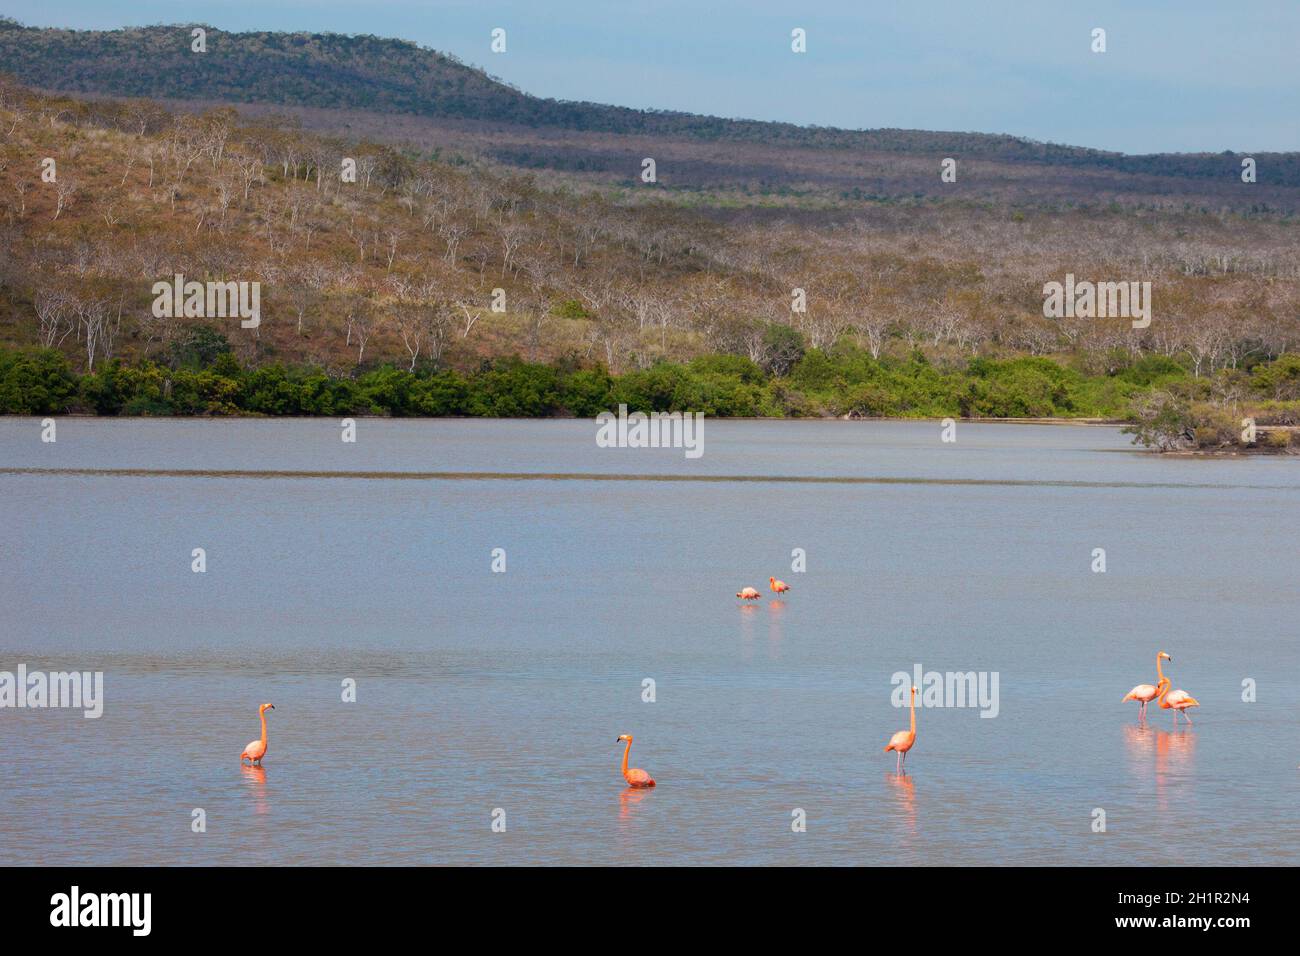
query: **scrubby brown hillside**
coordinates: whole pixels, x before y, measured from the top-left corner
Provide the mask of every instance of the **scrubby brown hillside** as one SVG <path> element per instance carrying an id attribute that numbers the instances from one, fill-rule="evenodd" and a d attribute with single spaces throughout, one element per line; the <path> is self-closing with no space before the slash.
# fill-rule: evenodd
<path id="1" fill-rule="evenodd" d="M 0 345 L 46 344 L 62 348 L 84 368 L 113 357 L 159 356 L 196 321 L 153 316 L 151 286 L 180 272 L 188 278 L 261 282 L 263 325 L 246 331 L 234 320 L 216 320 L 245 363 L 313 363 L 345 375 L 359 365 L 437 363 L 468 368 L 493 355 L 603 362 L 615 372 L 716 351 L 767 359 L 772 324 L 794 327 L 809 348 L 856 341 L 875 355 L 925 353 L 936 363 L 963 363 L 975 355 L 1061 354 L 1093 371 L 1151 352 L 1177 358 L 1199 373 L 1296 348 L 1299 331 L 1297 224 L 1287 217 L 1127 207 L 1048 212 L 958 201 L 868 202 L 853 206 L 789 207 L 731 199 L 692 205 L 661 189 L 597 189 L 551 177 L 543 183 L 495 164 L 432 161 L 379 145 L 313 136 L 291 126 L 242 121 L 232 110 L 168 114 L 149 101 L 93 102 L 35 94 L 10 82 L 0 86 Z M 1042 285 L 1069 272 L 1092 279 L 1153 282 L 1155 318 L 1144 331 L 1123 320 L 1049 320 L 1042 317 Z M 343 158 L 357 160 L 357 183 L 340 180 Z M 42 181 L 44 159 L 56 161 L 57 181 Z M 806 292 L 807 310 L 791 311 L 795 289 Z M 490 310 L 496 288 L 505 312 Z"/>

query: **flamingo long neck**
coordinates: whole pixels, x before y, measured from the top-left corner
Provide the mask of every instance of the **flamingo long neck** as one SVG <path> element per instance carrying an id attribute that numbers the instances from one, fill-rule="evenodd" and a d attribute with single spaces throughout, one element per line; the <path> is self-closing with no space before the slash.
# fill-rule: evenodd
<path id="1" fill-rule="evenodd" d="M 1162 669 L 1162 658 L 1158 655 L 1157 657 L 1158 687 L 1161 682 L 1165 680 Z"/>
<path id="2" fill-rule="evenodd" d="M 622 772 L 625 777 L 628 771 L 628 762 L 630 749 L 632 741 L 628 740 L 626 744 L 622 762 Z"/>
<path id="3" fill-rule="evenodd" d="M 1168 693 L 1171 687 L 1171 681 L 1166 677 L 1161 674 L 1157 688 L 1157 702 L 1161 702 Z"/>
<path id="4" fill-rule="evenodd" d="M 261 744 L 265 747 L 267 740 L 267 727 L 265 715 L 265 711 L 260 709 L 259 714 L 261 722 Z"/>
<path id="5" fill-rule="evenodd" d="M 910 731 L 914 737 L 916 730 L 915 707 L 915 691 L 911 692 L 910 707 Z"/>

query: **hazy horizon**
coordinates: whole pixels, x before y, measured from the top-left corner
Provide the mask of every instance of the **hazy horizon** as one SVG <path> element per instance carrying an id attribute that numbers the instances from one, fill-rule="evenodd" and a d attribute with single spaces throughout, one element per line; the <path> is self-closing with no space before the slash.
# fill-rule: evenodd
<path id="1" fill-rule="evenodd" d="M 976 11 L 947 1 L 921 9 L 859 10 L 837 0 L 811 14 L 765 0 L 741 8 L 735 3 L 707 10 L 673 0 L 658 4 L 656 17 L 635 19 L 586 0 L 535 8 L 510 0 L 487 6 L 457 0 L 430 7 L 407 0 L 293 2 L 138 2 L 127 16 L 86 0 L 5 0 L 0 13 L 30 26 L 98 30 L 201 21 L 228 32 L 330 32 L 395 37 L 455 56 L 535 96 L 847 129 L 891 128 L 990 133 L 1126 153 L 1300 150 L 1300 74 L 1291 49 L 1300 29 L 1300 8 L 1274 2 L 1253 6 L 1247 18 L 1205 3 L 1159 3 L 1143 11 L 1106 1 L 1083 13 L 1002 2 Z M 507 30 L 507 52 L 490 53 L 490 32 L 498 26 Z M 790 30 L 806 29 L 808 53 L 791 53 Z M 1106 28 L 1107 52 L 1090 51 L 1092 28 Z"/>

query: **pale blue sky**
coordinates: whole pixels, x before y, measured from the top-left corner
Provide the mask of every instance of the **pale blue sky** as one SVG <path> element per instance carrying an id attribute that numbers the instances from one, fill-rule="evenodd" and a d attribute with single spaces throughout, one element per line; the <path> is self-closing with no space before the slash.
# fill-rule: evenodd
<path id="1" fill-rule="evenodd" d="M 1089 0 L 803 0 L 342 0 L 0 0 L 0 12 L 28 24 L 98 29 L 157 23 L 206 22 L 227 30 L 305 30 L 397 36 L 456 55 L 537 95 L 722 115 L 856 128 L 894 127 L 1000 133 L 1127 152 L 1300 150 L 1300 8 L 1299 0 Z M 498 26 L 508 30 L 508 53 L 489 52 L 489 31 Z M 790 52 L 790 30 L 807 29 L 808 54 Z M 1107 29 L 1108 52 L 1090 52 L 1092 28 Z"/>

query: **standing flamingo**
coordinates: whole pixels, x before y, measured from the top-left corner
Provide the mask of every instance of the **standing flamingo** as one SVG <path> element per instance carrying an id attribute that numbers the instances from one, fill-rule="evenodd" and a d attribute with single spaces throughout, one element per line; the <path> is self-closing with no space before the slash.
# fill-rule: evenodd
<path id="1" fill-rule="evenodd" d="M 622 773 L 629 786 L 635 788 L 649 788 L 657 786 L 654 779 L 644 770 L 638 768 L 628 769 L 628 758 L 633 739 L 632 735 L 625 734 L 619 736 L 615 742 L 626 741 L 626 745 L 622 763 Z"/>
<path id="2" fill-rule="evenodd" d="M 1139 715 L 1139 720 L 1145 720 L 1147 704 L 1162 693 L 1162 687 L 1167 680 L 1162 673 L 1161 660 L 1166 659 L 1172 661 L 1172 657 L 1163 651 L 1159 651 L 1157 657 L 1158 684 L 1154 686 L 1149 684 L 1140 684 L 1136 686 L 1124 697 L 1122 702 L 1136 700 L 1140 702 Z"/>
<path id="3" fill-rule="evenodd" d="M 754 587 L 744 587 L 741 591 L 737 592 L 736 596 L 745 600 L 757 600 L 762 596 Z"/>
<path id="4" fill-rule="evenodd" d="M 896 771 L 901 774 L 906 753 L 913 747 L 916 737 L 915 698 L 917 691 L 916 686 L 912 686 L 910 696 L 910 730 L 897 732 L 892 736 L 888 745 L 884 749 L 884 753 L 893 750 L 897 752 Z"/>
<path id="5" fill-rule="evenodd" d="M 789 585 L 783 581 L 776 579 L 773 577 L 769 577 L 770 587 L 771 590 L 779 594 L 791 589 Z"/>
<path id="6" fill-rule="evenodd" d="M 259 715 L 261 722 L 261 740 L 255 740 L 249 743 L 241 754 L 240 759 L 241 765 L 245 757 L 249 759 L 253 766 L 261 766 L 261 761 L 267 750 L 267 727 L 265 713 L 267 709 L 275 709 L 273 704 L 267 703 L 259 706 Z"/>
<path id="7" fill-rule="evenodd" d="M 1164 690 L 1159 699 L 1159 706 L 1163 709 L 1170 709 L 1174 711 L 1174 723 L 1178 723 L 1178 714 L 1182 713 L 1189 724 L 1191 723 L 1190 715 L 1186 713 L 1187 708 L 1199 706 L 1199 701 L 1182 689 L 1170 690 L 1171 683 L 1168 678 L 1164 678 Z"/>

